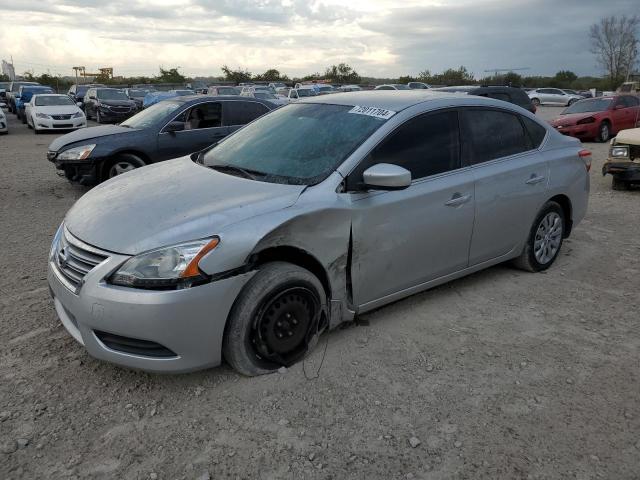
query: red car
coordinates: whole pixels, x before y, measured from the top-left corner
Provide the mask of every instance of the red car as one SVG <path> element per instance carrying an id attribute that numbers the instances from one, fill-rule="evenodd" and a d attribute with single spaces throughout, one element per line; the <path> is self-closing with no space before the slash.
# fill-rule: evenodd
<path id="1" fill-rule="evenodd" d="M 635 128 L 640 118 L 640 98 L 633 95 L 615 95 L 581 100 L 566 108 L 559 116 L 549 123 L 561 133 L 584 140 L 589 139 L 605 142 L 621 130 Z"/>

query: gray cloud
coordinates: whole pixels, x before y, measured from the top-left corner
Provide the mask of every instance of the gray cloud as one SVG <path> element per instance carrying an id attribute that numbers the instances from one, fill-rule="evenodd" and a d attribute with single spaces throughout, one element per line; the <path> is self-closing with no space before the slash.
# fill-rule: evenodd
<path id="1" fill-rule="evenodd" d="M 436 5 L 403 6 L 399 3 L 389 9 L 387 4 L 364 12 L 355 6 L 330 5 L 327 0 L 185 0 L 180 4 L 149 3 L 144 0 L 30 0 L 0 0 L 0 11 L 4 11 L 3 22 L 15 29 L 24 26 L 37 27 L 46 34 L 58 29 L 71 30 L 108 43 L 111 51 L 123 47 L 122 70 L 132 71 L 141 66 L 140 62 L 127 64 L 128 55 L 149 57 L 150 65 L 160 61 L 171 47 L 178 47 L 184 56 L 177 61 L 188 71 L 191 62 L 200 70 L 206 70 L 207 61 L 200 52 L 206 47 L 219 54 L 210 66 L 211 73 L 218 73 L 221 62 L 261 71 L 274 66 L 286 72 L 284 65 L 295 65 L 287 73 L 294 75 L 323 70 L 329 64 L 342 61 L 352 64 L 359 72 L 376 76 L 395 76 L 430 69 L 433 73 L 464 64 L 479 77 L 492 68 L 530 67 L 528 74 L 552 74 L 561 69 L 568 69 L 580 74 L 597 74 L 594 57 L 589 51 L 588 28 L 603 16 L 613 14 L 635 14 L 638 0 L 480 0 L 444 0 Z M 15 31 L 0 44 L 0 58 L 19 43 L 26 63 L 32 54 L 44 58 L 44 51 L 28 38 L 27 30 Z M 72 49 L 64 56 L 60 51 L 50 52 L 52 65 L 71 61 L 76 52 Z M 100 62 L 100 45 L 96 45 L 94 62 Z M 136 51 L 135 42 L 144 45 L 144 52 Z"/>

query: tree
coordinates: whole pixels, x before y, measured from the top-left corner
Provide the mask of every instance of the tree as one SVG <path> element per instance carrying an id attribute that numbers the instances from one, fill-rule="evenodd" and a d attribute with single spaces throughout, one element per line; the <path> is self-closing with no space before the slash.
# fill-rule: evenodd
<path id="1" fill-rule="evenodd" d="M 237 83 L 247 82 L 252 79 L 252 74 L 248 70 L 244 70 L 239 68 L 235 70 L 230 69 L 227 65 L 222 65 L 221 69 L 224 74 L 225 80 L 231 82 Z"/>
<path id="2" fill-rule="evenodd" d="M 8 75 L 2 74 L 0 74 L 0 81 L 9 82 L 11 80 Z"/>
<path id="3" fill-rule="evenodd" d="M 345 63 L 339 63 L 341 64 L 329 66 L 325 71 L 324 77 L 329 80 L 333 83 L 338 83 L 342 84 L 349 83 L 360 83 L 361 79 L 360 75 L 355 71 L 352 67 Z"/>
<path id="4" fill-rule="evenodd" d="M 573 72 L 565 70 L 561 70 L 556 73 L 554 78 L 555 78 L 557 82 L 565 84 L 567 87 L 578 78 L 576 74 Z"/>
<path id="5" fill-rule="evenodd" d="M 591 25 L 589 36 L 591 43 L 591 51 L 596 57 L 598 63 L 606 73 L 610 84 L 610 88 L 615 88 L 626 79 L 635 65 L 638 57 L 638 38 L 637 31 L 640 26 L 640 17 L 634 15 L 630 17 L 624 15 L 620 17 L 611 16 L 602 18 L 599 23 Z"/>
<path id="6" fill-rule="evenodd" d="M 397 79 L 397 83 L 404 84 L 408 84 L 408 83 L 416 81 L 417 80 L 413 77 L 409 75 L 404 75 L 406 76 L 402 76 Z"/>
<path id="7" fill-rule="evenodd" d="M 160 74 L 156 77 L 159 82 L 166 83 L 177 83 L 181 84 L 185 82 L 186 78 L 178 72 L 179 67 L 173 68 L 166 70 L 161 66 L 160 68 L 159 66 Z"/>

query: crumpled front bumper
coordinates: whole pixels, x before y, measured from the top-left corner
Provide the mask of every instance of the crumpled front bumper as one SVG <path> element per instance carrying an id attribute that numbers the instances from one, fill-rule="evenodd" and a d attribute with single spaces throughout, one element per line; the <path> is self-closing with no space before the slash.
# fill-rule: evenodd
<path id="1" fill-rule="evenodd" d="M 619 160 L 613 161 L 609 159 L 604 164 L 602 170 L 602 175 L 611 174 L 623 180 L 640 182 L 640 161 L 621 161 Z"/>
<path id="2" fill-rule="evenodd" d="M 53 261 L 49 261 L 48 280 L 56 311 L 61 321 L 70 334 L 83 345 L 93 357 L 127 367 L 156 372 L 185 372 L 220 365 L 222 358 L 222 343 L 226 321 L 231 308 L 238 294 L 255 272 L 249 272 L 187 289 L 160 291 L 142 290 L 109 285 L 105 279 L 129 257 L 115 254 L 111 256 L 87 273 L 77 292 L 73 291 L 65 281 L 64 276 Z M 150 345 L 148 353 L 132 353 L 128 345 Z M 105 338 L 116 338 L 116 342 L 109 343 Z M 159 351 L 165 352 L 161 357 L 155 354 Z"/>

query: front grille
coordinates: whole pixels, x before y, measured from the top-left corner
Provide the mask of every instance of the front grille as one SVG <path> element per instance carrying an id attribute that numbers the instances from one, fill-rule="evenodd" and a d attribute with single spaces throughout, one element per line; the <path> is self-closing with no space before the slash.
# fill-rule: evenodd
<path id="1" fill-rule="evenodd" d="M 71 119 L 72 115 L 71 114 L 68 114 L 64 115 L 51 115 L 52 118 L 56 120 L 67 120 Z"/>
<path id="2" fill-rule="evenodd" d="M 96 266 L 108 258 L 108 254 L 88 245 L 73 237 L 65 228 L 59 240 L 55 250 L 54 261 L 58 271 L 66 281 L 68 287 L 77 292 L 79 289 L 85 276 Z"/>
<path id="3" fill-rule="evenodd" d="M 174 352 L 161 344 L 151 341 L 138 339 L 117 335 L 96 330 L 94 332 L 96 336 L 106 347 L 119 352 L 155 358 L 170 358 L 179 356 Z"/>
<path id="4" fill-rule="evenodd" d="M 53 128 L 62 128 L 60 129 L 68 128 L 72 128 L 73 126 L 73 124 L 55 124 L 54 123 Z"/>
<path id="5" fill-rule="evenodd" d="M 126 113 L 130 112 L 131 108 L 130 107 L 122 106 L 112 106 L 108 108 L 114 112 L 122 113 Z"/>

